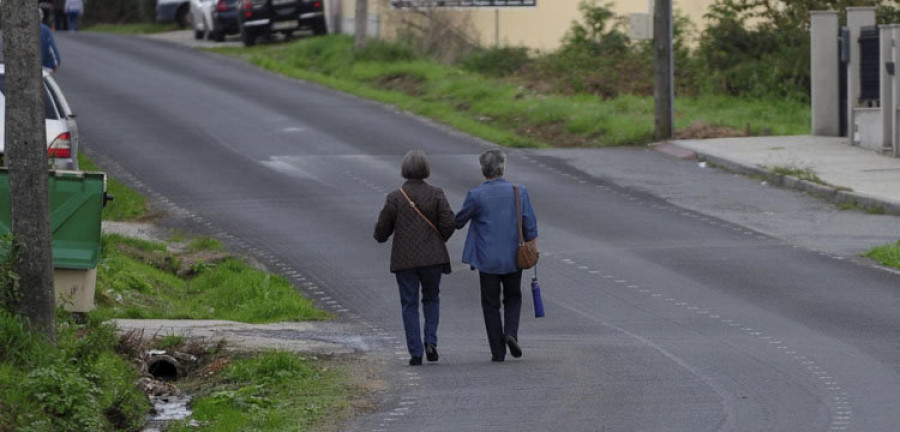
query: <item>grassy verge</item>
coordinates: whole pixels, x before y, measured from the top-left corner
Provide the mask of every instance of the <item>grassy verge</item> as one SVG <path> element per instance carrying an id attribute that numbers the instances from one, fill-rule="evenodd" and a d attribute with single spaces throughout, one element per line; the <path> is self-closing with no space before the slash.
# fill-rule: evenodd
<path id="1" fill-rule="evenodd" d="M 144 422 L 150 406 L 147 399 L 135 385 L 138 375 L 131 362 L 118 354 L 118 343 L 113 327 L 89 315 L 85 324 L 77 324 L 62 313 L 57 319 L 57 340 L 55 344 L 25 330 L 18 318 L 0 308 L 0 431 L 65 431 L 76 432 L 126 430 L 137 430 Z"/>
<path id="2" fill-rule="evenodd" d="M 178 422 L 167 430 L 174 431 L 244 431 L 249 430 L 267 432 L 322 430 L 332 430 L 355 409 L 353 399 L 347 396 L 352 392 L 346 379 L 348 365 L 337 362 L 315 361 L 284 352 L 269 351 L 250 356 L 238 356 L 227 361 L 215 363 L 215 367 L 207 368 L 201 378 L 191 380 L 185 385 L 195 398 L 192 408 L 194 412 L 191 419 L 201 424 L 200 428 L 187 421 Z"/>
<path id="3" fill-rule="evenodd" d="M 244 59 L 269 70 L 291 77 L 319 83 L 343 91 L 394 105 L 399 108 L 438 120 L 453 127 L 502 145 L 517 147 L 536 147 L 613 146 L 648 143 L 652 141 L 654 107 L 652 98 L 627 95 L 606 99 L 591 95 L 560 95 L 541 90 L 541 85 L 514 79 L 492 78 L 453 66 L 444 65 L 415 55 L 402 47 L 374 40 L 362 53 L 353 53 L 351 37 L 338 35 L 324 37 L 306 38 L 288 43 L 262 45 L 251 48 L 225 47 L 210 49 L 215 52 Z M 691 135 L 700 135 L 704 129 L 726 129 L 736 134 L 765 132 L 777 135 L 805 134 L 809 132 L 809 110 L 807 104 L 784 100 L 743 100 L 722 96 L 676 98 L 676 128 Z"/>
<path id="4" fill-rule="evenodd" d="M 883 265 L 896 268 L 900 268 L 900 241 L 893 244 L 888 244 L 875 247 L 865 253 L 865 256 L 873 259 Z"/>
<path id="5" fill-rule="evenodd" d="M 184 244 L 182 253 L 169 252 L 166 244 L 135 239 L 118 235 L 104 235 L 103 240 L 103 258 L 98 269 L 97 315 L 127 318 L 160 318 L 225 319 L 251 323 L 327 319 L 329 315 L 298 294 L 286 279 L 259 271 L 227 253 L 217 240 L 205 238 L 191 240 L 178 237 Z M 162 336 L 155 344 L 171 352 L 189 352 L 201 359 L 201 365 L 190 372 L 177 386 L 193 397 L 191 418 L 170 425 L 169 431 L 282 431 L 337 430 L 341 421 L 356 412 L 355 401 L 360 390 L 345 363 L 304 357 L 289 353 L 273 351 L 232 355 L 219 347 L 202 350 L 190 349 L 191 341 L 181 337 Z"/>
<path id="6" fill-rule="evenodd" d="M 113 234 L 102 236 L 102 258 L 97 272 L 98 284 L 96 298 L 99 313 L 109 317 L 143 319 L 224 319 L 250 323 L 286 321 L 320 320 L 329 318 L 329 314 L 314 307 L 311 301 L 299 295 L 287 279 L 258 270 L 239 259 L 223 252 L 221 244 L 211 239 L 199 239 L 190 243 L 184 252 L 174 253 L 167 251 L 166 244 L 141 240 Z"/>
<path id="7" fill-rule="evenodd" d="M 355 380 L 356 369 L 347 367 L 348 360 L 324 360 L 280 352 L 232 354 L 220 341 L 206 347 L 185 337 L 158 335 L 148 341 L 134 334 L 117 335 L 110 318 L 194 318 L 227 319 L 251 323 L 326 319 L 331 316 L 316 308 L 282 277 L 261 272 L 226 251 L 221 243 L 213 239 L 179 236 L 170 241 L 179 242 L 179 252 L 169 252 L 169 245 L 116 235 L 103 235 L 95 301 L 98 308 L 76 323 L 68 313 L 60 311 L 57 318 L 57 343 L 52 343 L 26 330 L 18 318 L 2 307 L 12 291 L 0 286 L 0 306 L 0 431 L 66 431 L 70 432 L 142 430 L 151 406 L 138 382 L 140 372 L 135 367 L 151 348 L 186 353 L 199 360 L 188 368 L 188 377 L 176 384 L 194 396 L 193 420 L 200 420 L 199 425 L 185 421 L 170 428 L 176 430 L 218 431 L 243 430 L 277 431 L 338 430 L 341 421 L 356 412 L 358 396 L 363 390 Z M 134 219 L 148 215 L 147 199 L 111 178 L 107 188 L 117 198 L 104 209 L 104 219 Z M 80 163 L 84 170 L 99 170 L 88 158 L 82 157 Z M 0 262 L 1 274 L 10 274 L 10 260 Z"/>
<path id="8" fill-rule="evenodd" d="M 150 212 L 146 198 L 135 191 L 116 180 L 108 177 L 107 182 L 107 192 L 114 196 L 114 200 L 107 203 L 102 212 L 102 220 L 117 221 L 138 219 L 148 216 Z M 79 167 L 84 171 L 101 171 L 92 160 L 83 154 L 79 154 Z"/>

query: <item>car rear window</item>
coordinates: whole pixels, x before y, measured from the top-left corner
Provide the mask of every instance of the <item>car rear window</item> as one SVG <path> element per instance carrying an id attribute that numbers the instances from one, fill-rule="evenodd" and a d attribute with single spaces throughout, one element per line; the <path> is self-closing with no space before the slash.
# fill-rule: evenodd
<path id="1" fill-rule="evenodd" d="M 43 93 L 44 105 L 45 119 L 56 120 L 60 119 L 59 111 L 57 108 L 56 104 L 51 95 L 46 83 L 43 83 Z M 5 74 L 0 74 L 0 94 L 2 94 L 5 100 Z"/>

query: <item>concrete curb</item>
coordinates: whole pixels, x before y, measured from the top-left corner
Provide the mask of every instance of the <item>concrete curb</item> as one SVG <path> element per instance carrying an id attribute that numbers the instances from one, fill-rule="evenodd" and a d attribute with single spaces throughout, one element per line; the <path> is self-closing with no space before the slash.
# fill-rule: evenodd
<path id="1" fill-rule="evenodd" d="M 782 187 L 801 191 L 836 204 L 848 204 L 855 205 L 869 211 L 874 211 L 879 208 L 886 214 L 900 215 L 900 204 L 836 187 L 812 182 L 791 176 L 776 174 L 771 171 L 758 167 L 745 165 L 703 152 L 695 152 L 696 157 L 724 170 L 752 177 L 761 177 L 771 184 Z"/>

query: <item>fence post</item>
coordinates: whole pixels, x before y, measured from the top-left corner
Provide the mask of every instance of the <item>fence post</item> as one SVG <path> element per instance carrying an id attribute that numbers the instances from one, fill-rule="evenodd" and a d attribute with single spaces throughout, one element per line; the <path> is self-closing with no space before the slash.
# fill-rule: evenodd
<path id="1" fill-rule="evenodd" d="M 894 43 L 891 56 L 895 64 L 893 77 L 891 77 L 893 90 L 892 104 L 889 108 L 891 114 L 892 130 L 892 134 L 891 141 L 894 157 L 900 156 L 900 118 L 898 118 L 898 110 L 900 110 L 900 42 L 900 24 L 892 24 L 890 26 Z"/>
<path id="2" fill-rule="evenodd" d="M 880 26 L 879 31 L 879 36 L 880 59 L 879 63 L 880 75 L 880 87 L 879 91 L 882 125 L 882 153 L 887 153 L 891 151 L 893 146 L 893 137 L 894 133 L 893 124 L 894 113 L 893 88 L 893 76 L 897 72 L 893 69 L 895 66 L 893 55 L 893 28 L 890 26 Z"/>
<path id="3" fill-rule="evenodd" d="M 812 11 L 811 16 L 810 38 L 811 42 L 811 90 L 812 134 L 819 136 L 840 136 L 840 108 L 838 74 L 839 63 L 838 50 L 838 38 L 839 22 L 837 12 L 829 11 Z"/>
<path id="4" fill-rule="evenodd" d="M 857 127 L 854 111 L 859 102 L 860 88 L 860 55 L 858 42 L 862 27 L 875 25 L 876 21 L 875 11 L 875 7 L 847 7 L 847 24 L 850 34 L 850 59 L 847 76 L 848 84 L 847 88 L 848 104 L 847 108 L 848 112 L 848 126 L 851 145 L 858 145 L 860 140 L 859 133 Z"/>

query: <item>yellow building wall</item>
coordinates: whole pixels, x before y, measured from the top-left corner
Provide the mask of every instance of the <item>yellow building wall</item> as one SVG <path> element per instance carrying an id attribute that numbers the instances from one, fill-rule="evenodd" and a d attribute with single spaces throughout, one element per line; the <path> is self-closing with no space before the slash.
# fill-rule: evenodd
<path id="1" fill-rule="evenodd" d="M 502 46 L 523 46 L 542 51 L 552 51 L 558 47 L 573 21 L 583 21 L 578 6 L 581 0 L 536 0 L 537 7 L 512 7 L 491 9 L 483 8 L 457 9 L 444 9 L 442 13 L 451 12 L 468 16 L 471 23 L 471 39 L 480 41 L 483 46 L 492 46 L 498 43 Z M 400 14 L 409 13 L 389 8 L 384 0 L 370 0 L 369 11 L 369 33 L 389 38 L 396 34 L 398 26 L 403 26 Z M 353 26 L 356 0 L 333 0 L 330 4 L 337 30 L 343 33 L 353 33 Z M 673 7 L 690 18 L 699 31 L 705 24 L 703 16 L 715 0 L 673 0 Z M 653 0 L 620 0 L 612 4 L 612 9 L 616 14 L 626 17 L 634 13 L 651 13 Z M 603 0 L 599 0 L 600 5 L 607 2 Z"/>

